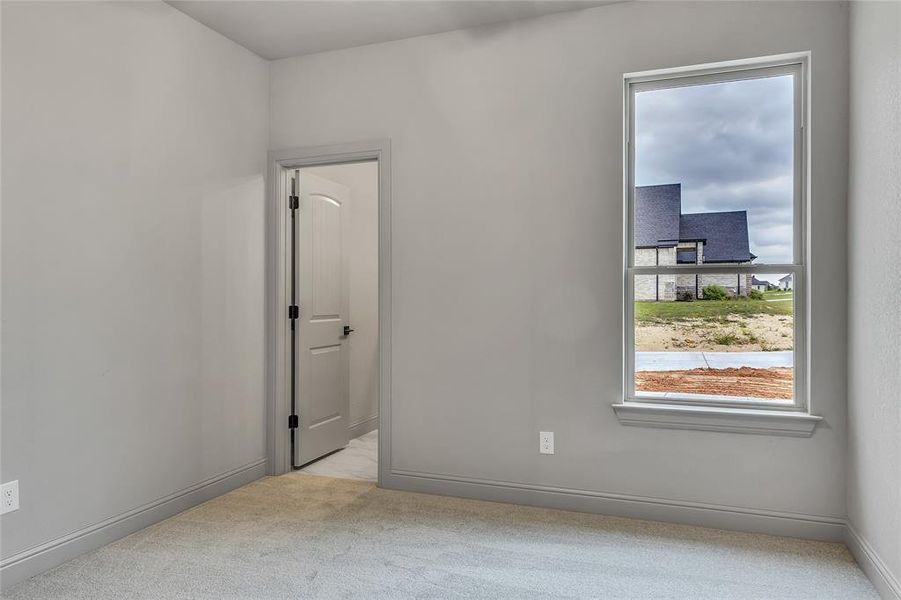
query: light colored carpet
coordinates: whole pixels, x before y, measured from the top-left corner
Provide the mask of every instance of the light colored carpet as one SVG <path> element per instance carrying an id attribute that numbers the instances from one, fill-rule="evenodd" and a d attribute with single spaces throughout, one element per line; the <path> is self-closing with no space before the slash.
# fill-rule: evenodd
<path id="1" fill-rule="evenodd" d="M 377 481 L 378 465 L 378 430 L 374 430 L 351 440 L 346 448 L 318 460 L 301 469 L 302 472 L 317 475 L 332 477 L 356 479 L 373 482 Z"/>
<path id="2" fill-rule="evenodd" d="M 279 477 L 265 478 L 79 558 L 17 586 L 6 597 L 12 600 L 90 599 L 95 600 L 151 599 L 424 598 L 525 598 L 838 599 L 878 598 L 873 588 L 842 545 L 722 531 L 378 489 L 372 483 L 295 473 Z"/>

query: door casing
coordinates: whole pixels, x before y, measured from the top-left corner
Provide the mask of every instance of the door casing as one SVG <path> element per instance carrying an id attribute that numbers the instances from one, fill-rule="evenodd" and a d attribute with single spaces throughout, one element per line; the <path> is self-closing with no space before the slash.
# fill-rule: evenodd
<path id="1" fill-rule="evenodd" d="M 267 475 L 280 475 L 290 471 L 292 462 L 288 424 L 290 401 L 288 390 L 289 369 L 288 288 L 289 277 L 288 250 L 289 221 L 285 171 L 297 168 L 350 163 L 377 160 L 379 180 L 378 209 L 379 268 L 378 287 L 379 308 L 378 365 L 379 379 L 379 429 L 378 484 L 382 486 L 390 470 L 391 315 L 391 280 L 390 139 L 270 151 L 268 157 L 265 236 L 266 244 L 266 329 L 265 342 L 267 430 L 266 435 Z"/>

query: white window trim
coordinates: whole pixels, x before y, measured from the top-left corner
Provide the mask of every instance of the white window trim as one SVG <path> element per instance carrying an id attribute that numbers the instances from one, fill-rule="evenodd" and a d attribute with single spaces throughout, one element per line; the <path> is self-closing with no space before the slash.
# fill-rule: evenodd
<path id="1" fill-rule="evenodd" d="M 810 437 L 816 426 L 823 418 L 799 411 L 776 411 L 757 408 L 748 409 L 690 405 L 671 405 L 648 403 L 624 402 L 612 405 L 616 415 L 622 425 L 676 429 L 686 429 L 725 432 L 775 435 L 797 437 Z"/>
<path id="2" fill-rule="evenodd" d="M 627 425 L 800 436 L 810 436 L 821 418 L 810 414 L 809 389 L 809 259 L 808 215 L 809 165 L 809 70 L 810 54 L 806 52 L 768 57 L 626 74 L 624 80 L 624 332 L 623 340 L 624 392 L 623 402 L 612 405 L 621 423 Z M 795 100 L 796 122 L 794 162 L 795 187 L 793 264 L 750 264 L 737 266 L 711 264 L 634 267 L 633 217 L 634 193 L 633 103 L 636 92 L 705 83 L 779 75 L 792 73 L 795 77 Z M 793 402 L 727 398 L 712 400 L 686 395 L 642 395 L 634 392 L 634 276 L 643 274 L 696 273 L 705 271 L 735 273 L 792 273 L 794 277 L 794 395 Z"/>

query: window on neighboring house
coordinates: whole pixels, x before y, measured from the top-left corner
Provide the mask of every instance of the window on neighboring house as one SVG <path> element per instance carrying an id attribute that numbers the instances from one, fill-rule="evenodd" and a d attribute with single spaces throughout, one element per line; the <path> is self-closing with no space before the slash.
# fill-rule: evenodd
<path id="1" fill-rule="evenodd" d="M 626 220 L 626 402 L 693 404 L 799 410 L 805 407 L 805 238 L 805 135 L 807 56 L 801 55 L 773 60 L 764 59 L 626 76 Z"/>

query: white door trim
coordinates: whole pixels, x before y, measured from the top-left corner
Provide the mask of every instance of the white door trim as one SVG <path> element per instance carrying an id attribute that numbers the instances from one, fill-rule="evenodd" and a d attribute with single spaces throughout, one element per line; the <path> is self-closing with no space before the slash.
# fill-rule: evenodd
<path id="1" fill-rule="evenodd" d="M 286 292 L 287 284 L 287 234 L 288 220 L 284 179 L 280 174 L 284 169 L 337 164 L 374 160 L 378 161 L 379 187 L 379 292 L 379 457 L 378 479 L 380 487 L 390 471 L 391 334 L 391 188 L 390 139 L 270 151 L 268 157 L 266 224 L 266 291 L 266 430 L 267 475 L 281 475 L 291 470 L 290 441 L 288 418 L 290 407 L 287 387 L 288 359 L 288 329 Z"/>

